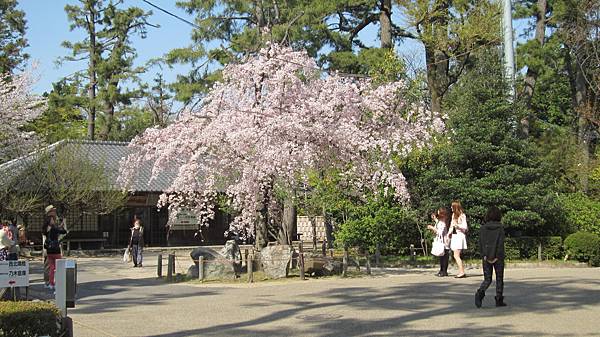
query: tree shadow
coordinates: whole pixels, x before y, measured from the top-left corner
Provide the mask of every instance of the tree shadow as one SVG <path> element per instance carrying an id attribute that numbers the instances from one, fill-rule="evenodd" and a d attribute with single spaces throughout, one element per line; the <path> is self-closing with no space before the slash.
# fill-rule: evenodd
<path id="1" fill-rule="evenodd" d="M 258 318 L 237 322 L 156 335 L 151 337 L 167 337 L 217 335 L 251 336 L 264 335 L 304 335 L 330 337 L 339 336 L 361 336 L 368 335 L 389 336 L 406 335 L 423 336 L 427 335 L 446 336 L 452 335 L 475 336 L 490 332 L 494 335 L 511 335 L 530 336 L 549 335 L 544 331 L 521 330 L 510 323 L 518 314 L 535 312 L 542 313 L 550 313 L 600 304 L 600 289 L 600 280 L 578 280 L 575 288 L 572 280 L 543 278 L 513 281 L 509 279 L 505 286 L 507 299 L 509 306 L 504 308 L 495 308 L 493 298 L 495 291 L 493 287 L 489 289 L 482 309 L 475 308 L 472 297 L 477 287 L 472 284 L 429 282 L 402 284 L 387 288 L 361 287 L 335 288 L 308 295 L 310 299 L 301 298 L 297 300 L 290 299 L 284 300 L 265 299 L 254 303 L 258 309 L 270 305 L 284 306 L 289 308 L 266 314 Z M 459 329 L 414 329 L 411 324 L 419 321 L 432 320 L 431 327 L 435 326 L 435 318 L 459 312 L 469 317 L 470 324 Z M 373 313 L 377 317 L 377 310 L 385 310 L 388 317 L 390 312 L 397 313 L 390 317 L 374 319 L 370 318 L 348 318 L 343 316 L 346 309 L 355 312 Z M 492 318 L 499 322 L 492 330 L 482 322 L 478 322 L 476 318 Z M 289 319 L 298 320 L 297 328 L 290 327 Z M 573 334 L 557 334 L 553 336 L 565 336 Z M 586 289 L 581 288 L 582 283 Z"/>

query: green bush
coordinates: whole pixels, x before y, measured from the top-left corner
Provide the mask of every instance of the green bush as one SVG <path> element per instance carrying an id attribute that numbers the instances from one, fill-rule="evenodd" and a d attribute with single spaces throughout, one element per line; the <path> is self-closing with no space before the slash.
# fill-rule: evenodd
<path id="1" fill-rule="evenodd" d="M 564 242 L 566 251 L 570 258 L 573 258 L 581 262 L 590 262 L 590 260 L 598 254 L 598 247 L 600 244 L 600 237 L 594 233 L 582 232 L 578 232 L 568 236 Z"/>
<path id="2" fill-rule="evenodd" d="M 566 219 L 568 228 L 572 231 L 580 231 L 594 233 L 600 236 L 600 202 L 589 198 L 589 197 L 582 193 L 573 193 L 560 196 L 560 198 Z"/>
<path id="3" fill-rule="evenodd" d="M 545 259 L 559 259 L 563 257 L 563 239 L 559 236 L 557 237 L 546 237 L 540 238 L 542 241 L 542 254 Z"/>
<path id="4" fill-rule="evenodd" d="M 399 252 L 403 252 L 412 244 L 419 246 L 419 235 L 416 220 L 417 217 L 414 211 L 398 205 L 390 199 L 385 198 L 371 198 L 368 202 L 363 205 L 355 207 L 349 217 L 348 221 L 342 223 L 337 227 L 335 233 L 336 241 L 340 246 L 358 247 L 373 253 L 378 245 L 382 254 L 396 254 Z"/>
<path id="5" fill-rule="evenodd" d="M 590 259 L 589 264 L 594 267 L 600 267 L 600 248 L 599 246 L 595 253 Z"/>
<path id="6" fill-rule="evenodd" d="M 15 336 L 24 337 L 32 337 L 49 335 L 54 337 L 59 335 L 60 325 L 60 314 L 58 309 L 52 304 L 45 302 L 34 302 L 22 301 L 20 302 L 0 302 L 0 336 L 5 337 L 11 337 Z"/>
<path id="7" fill-rule="evenodd" d="M 516 260 L 521 259 L 521 255 L 519 247 L 517 241 L 513 238 L 506 238 L 505 241 L 505 259 L 510 260 Z"/>
<path id="8" fill-rule="evenodd" d="M 517 238 L 505 238 L 505 255 L 507 260 L 528 259 L 538 259 L 538 249 L 540 242 L 542 246 L 542 258 L 548 260 L 562 258 L 562 237 L 519 237 Z"/>

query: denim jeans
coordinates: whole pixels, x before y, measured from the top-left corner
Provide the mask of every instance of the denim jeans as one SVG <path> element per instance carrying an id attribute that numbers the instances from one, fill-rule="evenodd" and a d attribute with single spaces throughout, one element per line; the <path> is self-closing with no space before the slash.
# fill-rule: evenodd
<path id="1" fill-rule="evenodd" d="M 134 266 L 142 265 L 143 256 L 142 258 L 142 256 L 143 246 L 137 244 L 133 244 L 132 247 L 132 253 L 131 251 L 133 262 L 134 262 Z"/>

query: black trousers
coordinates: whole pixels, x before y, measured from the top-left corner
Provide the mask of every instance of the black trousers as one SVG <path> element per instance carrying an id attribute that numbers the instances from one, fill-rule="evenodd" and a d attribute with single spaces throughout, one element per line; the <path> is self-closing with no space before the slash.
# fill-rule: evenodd
<path id="1" fill-rule="evenodd" d="M 449 263 L 450 251 L 448 250 L 444 250 L 445 254 L 444 255 L 440 257 L 440 272 L 442 273 L 446 273 L 447 275 L 447 271 Z"/>
<path id="2" fill-rule="evenodd" d="M 483 268 L 484 280 L 481 284 L 479 290 L 484 293 L 490 285 L 492 281 L 492 271 L 495 271 L 496 277 L 496 296 L 503 296 L 503 288 L 504 284 L 503 280 L 504 272 L 504 259 L 491 263 L 485 260 L 482 261 Z"/>

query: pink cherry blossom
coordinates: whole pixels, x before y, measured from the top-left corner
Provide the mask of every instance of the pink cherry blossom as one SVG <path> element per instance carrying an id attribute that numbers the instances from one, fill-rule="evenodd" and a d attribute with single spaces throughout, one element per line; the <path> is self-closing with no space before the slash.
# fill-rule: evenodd
<path id="1" fill-rule="evenodd" d="M 0 75 L 0 163 L 14 158 L 27 153 L 33 149 L 38 142 L 38 139 L 33 132 L 24 132 L 21 128 L 28 122 L 39 116 L 43 111 L 45 107 L 45 100 L 41 97 L 31 93 L 34 82 L 33 76 L 29 71 L 24 73 L 11 75 Z"/>
<path id="2" fill-rule="evenodd" d="M 375 190 L 382 186 L 391 188 L 399 202 L 406 202 L 409 198 L 405 178 L 397 167 L 395 159 L 432 142 L 434 133 L 443 130 L 443 122 L 423 104 L 410 103 L 402 96 L 407 87 L 400 81 L 376 87 L 366 80 L 342 77 L 335 74 L 323 75 L 314 62 L 304 51 L 294 51 L 287 47 L 271 44 L 243 63 L 227 65 L 223 70 L 223 81 L 216 84 L 204 99 L 199 109 L 187 112 L 179 119 L 164 129 L 150 129 L 129 144 L 135 152 L 123 161 L 121 168 L 121 182 L 125 184 L 135 179 L 135 170 L 148 160 L 154 162 L 153 176 L 170 167 L 179 167 L 178 173 L 171 187 L 160 199 L 160 205 L 168 205 L 173 211 L 179 207 L 192 208 L 203 220 L 214 217 L 214 197 L 217 192 L 226 193 L 237 212 L 230 228 L 243 236 L 252 236 L 262 206 L 267 208 L 275 188 L 288 189 L 301 186 L 309 171 L 337 168 L 353 183 L 366 191 Z"/>

